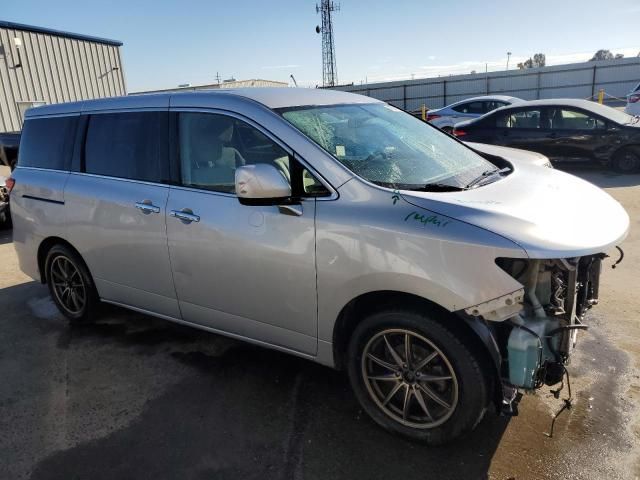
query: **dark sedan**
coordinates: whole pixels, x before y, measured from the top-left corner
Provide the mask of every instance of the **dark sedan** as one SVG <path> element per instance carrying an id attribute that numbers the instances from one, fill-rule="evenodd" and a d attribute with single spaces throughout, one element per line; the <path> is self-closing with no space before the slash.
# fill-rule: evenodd
<path id="1" fill-rule="evenodd" d="M 618 172 L 629 173 L 640 171 L 640 117 L 629 115 L 621 111 L 586 100 L 564 99 L 554 99 L 523 102 L 516 105 L 499 108 L 479 118 L 456 124 L 453 133 L 465 141 L 494 144 L 534 151 L 544 154 L 553 161 L 576 160 L 594 160 L 610 166 Z"/>

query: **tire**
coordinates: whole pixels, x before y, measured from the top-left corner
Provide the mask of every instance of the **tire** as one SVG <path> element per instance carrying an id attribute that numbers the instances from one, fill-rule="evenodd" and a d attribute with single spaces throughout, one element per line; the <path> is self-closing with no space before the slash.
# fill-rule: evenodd
<path id="1" fill-rule="evenodd" d="M 637 173 L 640 169 L 640 155 L 637 150 L 629 148 L 624 148 L 617 152 L 616 152 L 611 161 L 611 166 L 615 172 L 626 174 Z"/>
<path id="2" fill-rule="evenodd" d="M 373 420 L 388 431 L 433 446 L 444 444 L 473 429 L 481 420 L 489 403 L 489 388 L 488 381 L 481 368 L 481 362 L 463 342 L 449 329 L 431 318 L 429 314 L 400 310 L 389 310 L 372 315 L 359 324 L 350 340 L 347 357 L 349 378 L 353 389 L 362 407 Z M 405 343 L 407 336 L 409 340 L 411 361 L 406 365 Z M 395 349 L 395 356 L 388 347 Z"/>
<path id="3" fill-rule="evenodd" d="M 73 323 L 84 323 L 95 317 L 98 312 L 100 304 L 98 294 L 91 276 L 82 258 L 74 251 L 63 245 L 55 245 L 48 251 L 45 263 L 46 280 L 52 299 L 62 314 Z"/>

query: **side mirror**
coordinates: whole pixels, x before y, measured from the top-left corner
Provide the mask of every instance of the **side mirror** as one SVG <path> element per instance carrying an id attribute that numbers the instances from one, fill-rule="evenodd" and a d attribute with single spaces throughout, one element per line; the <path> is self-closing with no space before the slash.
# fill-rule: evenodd
<path id="1" fill-rule="evenodd" d="M 237 195 L 241 201 L 268 201 L 278 202 L 290 198 L 292 194 L 291 186 L 288 181 L 284 176 L 274 165 L 268 164 L 252 164 L 238 167 L 235 172 L 235 190 Z"/>

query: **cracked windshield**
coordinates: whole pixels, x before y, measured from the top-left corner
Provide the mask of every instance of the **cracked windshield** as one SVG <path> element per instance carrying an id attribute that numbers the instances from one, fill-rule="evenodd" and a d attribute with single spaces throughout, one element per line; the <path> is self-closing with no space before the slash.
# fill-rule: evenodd
<path id="1" fill-rule="evenodd" d="M 354 105 L 315 106 L 280 110 L 283 117 L 303 132 L 353 172 L 366 180 L 385 187 L 420 190 L 431 184 L 441 184 L 453 187 L 463 188 L 484 172 L 492 169 L 493 165 L 465 146 L 415 118 L 389 105 L 383 104 L 352 104 Z"/>

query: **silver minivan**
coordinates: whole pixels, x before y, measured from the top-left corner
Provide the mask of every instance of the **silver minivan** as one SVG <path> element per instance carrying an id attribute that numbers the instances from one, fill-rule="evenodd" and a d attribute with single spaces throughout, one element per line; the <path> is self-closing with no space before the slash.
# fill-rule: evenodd
<path id="1" fill-rule="evenodd" d="M 628 234 L 629 218 L 622 206 L 599 188 L 565 173 L 504 156 L 480 153 L 408 114 L 372 98 L 327 90 L 282 88 L 133 96 L 38 107 L 26 112 L 18 165 L 10 180 L 15 246 L 22 271 L 48 285 L 55 305 L 74 323 L 94 319 L 102 302 L 116 304 L 168 320 L 260 344 L 347 371 L 356 396 L 372 419 L 388 430 L 435 445 L 452 439 L 476 426 L 488 409 L 512 415 L 521 392 L 561 382 L 588 309 L 598 301 L 601 261 Z"/>

